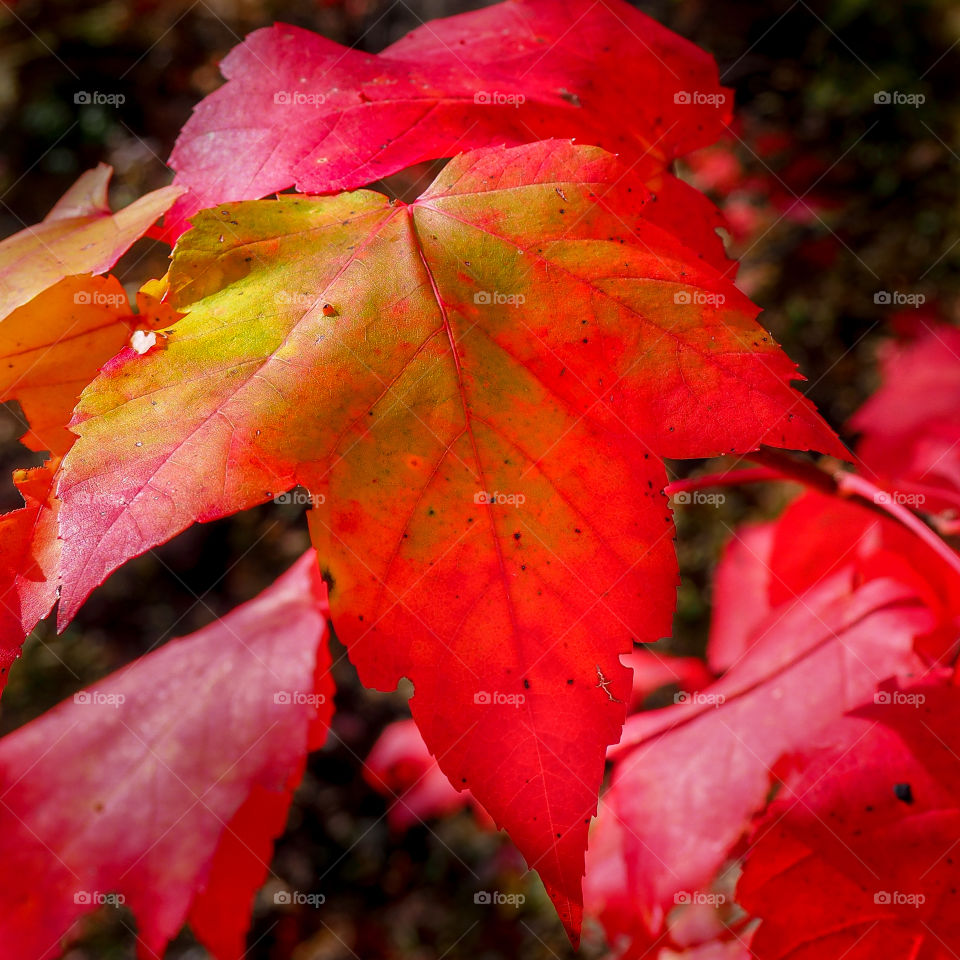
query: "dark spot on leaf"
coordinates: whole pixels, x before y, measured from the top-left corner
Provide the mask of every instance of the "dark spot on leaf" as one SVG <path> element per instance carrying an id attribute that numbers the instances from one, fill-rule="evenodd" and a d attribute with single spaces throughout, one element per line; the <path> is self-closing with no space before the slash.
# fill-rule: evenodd
<path id="1" fill-rule="evenodd" d="M 907 804 L 914 804 L 914 798 L 910 783 L 896 783 L 893 788 L 894 793 L 897 799 Z"/>

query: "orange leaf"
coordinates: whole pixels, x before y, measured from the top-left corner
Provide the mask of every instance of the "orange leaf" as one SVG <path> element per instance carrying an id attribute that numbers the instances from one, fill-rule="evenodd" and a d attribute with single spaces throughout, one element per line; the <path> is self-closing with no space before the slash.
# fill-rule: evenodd
<path id="1" fill-rule="evenodd" d="M 33 450 L 47 450 L 56 455 L 64 454 L 75 438 L 66 428 L 81 391 L 95 376 L 100 366 L 127 343 L 134 321 L 124 289 L 114 277 L 77 276 L 64 278 L 0 321 L 0 401 L 18 400 L 31 426 L 23 440 Z"/>
<path id="2" fill-rule="evenodd" d="M 52 494 L 53 477 L 57 465 L 55 461 L 41 467 L 15 472 L 14 480 L 25 500 L 25 506 L 0 516 L 0 690 L 5 684 L 10 665 L 19 655 L 23 640 L 50 611 L 57 597 L 57 571 L 61 545 L 57 537 L 57 512 L 59 504 Z"/>
<path id="3" fill-rule="evenodd" d="M 42 223 L 27 228 L 0 242 L 0 319 L 64 277 L 87 273 L 101 274 L 110 269 L 122 255 L 173 203 L 183 191 L 178 187 L 165 187 L 147 194 L 116 213 L 111 213 L 106 199 L 107 185 L 113 169 L 102 163 L 96 169 L 84 173 L 54 207 Z"/>

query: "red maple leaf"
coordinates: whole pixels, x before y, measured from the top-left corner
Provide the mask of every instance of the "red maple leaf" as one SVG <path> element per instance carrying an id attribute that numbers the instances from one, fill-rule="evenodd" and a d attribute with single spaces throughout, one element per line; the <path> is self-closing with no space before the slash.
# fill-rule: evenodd
<path id="1" fill-rule="evenodd" d="M 904 688 L 887 687 L 873 704 L 838 722 L 821 741 L 822 749 L 805 751 L 804 761 L 758 824 L 738 888 L 738 900 L 762 921 L 752 944 L 753 955 L 760 960 L 871 960 L 881 957 L 909 957 L 913 960 L 952 960 L 960 949 L 960 863 L 955 852 L 960 830 L 960 694 L 954 686 L 923 685 Z"/>
<path id="2" fill-rule="evenodd" d="M 157 957 L 186 921 L 219 960 L 241 960 L 253 897 L 267 873 L 274 839 L 283 830 L 293 790 L 301 778 L 307 751 L 321 746 L 332 710 L 333 690 L 325 641 L 325 601 L 313 551 L 308 553 L 258 597 L 191 636 L 174 641 L 77 695 L 0 740 L 0 896 L 6 906 L 0 915 L 0 957 L 53 958 L 79 918 L 103 904 L 126 904 L 137 918 L 139 948 L 143 957 Z"/>

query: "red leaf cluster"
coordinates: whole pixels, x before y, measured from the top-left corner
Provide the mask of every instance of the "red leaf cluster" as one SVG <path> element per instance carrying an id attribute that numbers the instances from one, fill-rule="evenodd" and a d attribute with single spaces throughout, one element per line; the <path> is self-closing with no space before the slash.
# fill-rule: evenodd
<path id="1" fill-rule="evenodd" d="M 720 137 L 733 106 L 709 56 L 619 0 L 510 0 L 422 27 L 379 54 L 360 53 L 283 23 L 253 33 L 222 61 L 225 84 L 196 107 L 171 156 L 177 182 L 112 213 L 106 166 L 84 174 L 41 223 L 0 242 L 0 401 L 18 401 L 29 424 L 25 446 L 50 454 L 45 465 L 15 477 L 26 504 L 0 518 L 0 676 L 4 681 L 24 639 L 58 602 L 60 628 L 113 569 L 191 526 L 264 503 L 304 497 L 314 548 L 260 595 L 197 633 L 166 645 L 0 740 L 0 958 L 54 957 L 100 904 L 127 904 L 136 916 L 143 955 L 159 954 L 186 922 L 218 960 L 243 957 L 249 913 L 310 751 L 322 746 L 334 705 L 325 627 L 329 616 L 366 686 L 389 690 L 410 678 L 412 719 L 387 727 L 366 761 L 367 782 L 388 796 L 393 829 L 470 806 L 481 825 L 503 827 L 544 884 L 574 945 L 585 908 L 622 956 L 716 960 L 956 956 L 957 689 L 949 682 L 960 636 L 960 559 L 905 507 L 950 535 L 960 506 L 960 336 L 944 323 L 886 350 L 881 388 L 853 419 L 864 475 L 844 483 L 770 449 L 812 450 L 842 460 L 848 451 L 793 383 L 800 377 L 733 282 L 714 206 L 673 172 L 674 161 Z M 652 645 L 669 631 L 677 578 L 665 459 L 757 453 L 812 486 L 774 520 L 736 530 L 716 571 L 711 632 L 705 658 L 668 656 Z M 173 249 L 170 273 L 143 286 L 134 309 L 108 269 L 162 214 Z M 420 196 L 405 204 L 368 187 L 425 161 L 449 161 Z M 763 191 L 722 151 L 692 160 L 702 184 Z"/>

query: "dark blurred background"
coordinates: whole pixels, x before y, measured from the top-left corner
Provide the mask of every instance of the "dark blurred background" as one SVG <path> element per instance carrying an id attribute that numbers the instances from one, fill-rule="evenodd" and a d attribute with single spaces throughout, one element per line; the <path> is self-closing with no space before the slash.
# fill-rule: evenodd
<path id="1" fill-rule="evenodd" d="M 658 0 L 639 7 L 717 56 L 723 81 L 736 90 L 737 119 L 725 144 L 689 158 L 684 171 L 722 205 L 731 222 L 730 250 L 743 259 L 739 282 L 765 310 L 762 318 L 809 379 L 805 388 L 837 430 L 876 385 L 875 349 L 884 338 L 933 316 L 957 320 L 960 223 L 957 200 L 958 118 L 955 81 L 960 72 L 960 5 L 942 0 L 795 0 Z M 115 208 L 171 180 L 164 160 L 194 104 L 220 84 L 217 62 L 248 32 L 279 19 L 316 30 L 344 44 L 376 52 L 423 21 L 482 5 L 457 0 L 358 0 L 278 3 L 259 0 L 160 0 L 88 2 L 21 0 L 0 5 L 0 237 L 39 220 L 80 173 L 104 160 L 115 168 L 111 197 Z M 250 939 L 252 960 L 363 958 L 562 958 L 572 954 L 539 884 L 505 840 L 478 829 L 467 812 L 393 836 L 384 821 L 385 801 L 362 780 L 362 761 L 385 723 L 406 714 L 405 696 L 366 693 L 345 661 L 340 663 L 335 725 L 326 749 L 313 757 L 272 868 L 292 888 L 326 895 L 324 907 L 276 907 L 268 894 L 258 900 Z M 0 731 L 10 731 L 80 688 L 172 637 L 196 630 L 262 589 L 309 544 L 300 509 L 272 505 L 189 531 L 149 556 L 133 561 L 100 589 L 61 638 L 45 623 L 28 642 L 3 698 Z M 683 585 L 670 650 L 701 653 L 709 617 L 710 573 L 722 544 L 736 523 L 775 514 L 787 494 L 782 485 L 727 490 L 724 505 L 685 507 L 677 516 Z M 70 955 L 75 960 L 134 957 L 133 918 L 114 910 L 100 914 Z M 23 429 L 18 409 L 0 407 L 0 507 L 19 505 L 8 471 L 38 461 L 16 441 Z M 130 291 L 165 270 L 167 248 L 143 239 L 123 258 L 117 272 Z M 475 906 L 472 893 L 483 888 L 526 893 L 524 908 Z M 924 306 L 899 310 L 874 301 L 879 290 L 924 295 Z M 75 106 L 78 89 L 123 93 L 121 106 Z M 205 954 L 185 932 L 169 956 L 202 960 Z M 588 928 L 583 958 L 603 955 L 600 934 Z M 906 94 L 914 103 L 876 103 L 881 92 Z M 682 476 L 704 463 L 677 463 L 673 471 Z"/>

